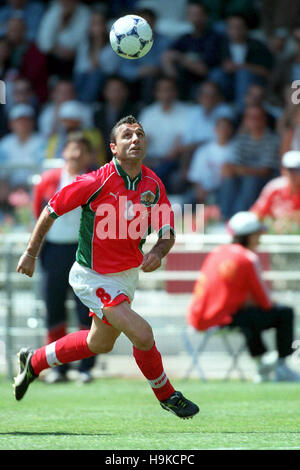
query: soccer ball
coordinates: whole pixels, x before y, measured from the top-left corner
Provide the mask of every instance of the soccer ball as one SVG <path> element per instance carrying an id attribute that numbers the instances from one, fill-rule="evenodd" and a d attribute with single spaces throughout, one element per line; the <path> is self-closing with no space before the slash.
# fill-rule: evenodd
<path id="1" fill-rule="evenodd" d="M 124 58 L 129 59 L 137 59 L 146 55 L 151 49 L 153 42 L 153 35 L 151 27 L 144 18 L 134 15 L 127 15 L 120 18 L 112 25 L 110 33 L 110 43 L 115 53 Z"/>

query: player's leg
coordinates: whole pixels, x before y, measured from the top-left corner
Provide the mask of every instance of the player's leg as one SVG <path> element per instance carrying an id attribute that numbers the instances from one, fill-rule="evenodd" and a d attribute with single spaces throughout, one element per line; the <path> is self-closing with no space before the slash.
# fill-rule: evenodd
<path id="1" fill-rule="evenodd" d="M 103 313 L 108 320 L 118 331 L 122 331 L 129 339 L 133 345 L 133 354 L 138 366 L 145 377 L 163 408 L 174 413 L 181 418 L 186 418 L 191 417 L 199 411 L 199 407 L 182 396 L 181 392 L 175 391 L 168 378 L 164 370 L 161 355 L 157 349 L 154 339 L 152 329 L 148 322 L 135 312 L 126 301 L 114 306 L 103 308 Z"/>
<path id="2" fill-rule="evenodd" d="M 91 330 L 83 330 L 68 334 L 54 342 L 40 348 L 35 351 L 23 347 L 18 354 L 19 364 L 19 374 L 15 377 L 14 384 L 15 396 L 17 400 L 21 400 L 26 392 L 29 385 L 42 371 L 50 367 L 55 367 L 61 364 L 64 364 L 101 354 L 109 352 L 112 348 L 120 332 L 111 326 L 105 323 L 97 317 L 93 317 Z M 97 336 L 97 343 L 93 340 Z"/>

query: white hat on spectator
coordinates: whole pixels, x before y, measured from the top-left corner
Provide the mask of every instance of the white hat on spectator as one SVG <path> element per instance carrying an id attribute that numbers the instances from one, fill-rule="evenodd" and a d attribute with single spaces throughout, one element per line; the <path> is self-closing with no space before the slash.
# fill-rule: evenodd
<path id="1" fill-rule="evenodd" d="M 282 158 L 282 166 L 286 168 L 300 168 L 300 151 L 292 150 L 285 153 Z"/>
<path id="2" fill-rule="evenodd" d="M 17 119 L 21 117 L 34 117 L 35 113 L 33 108 L 29 105 L 25 104 L 18 104 L 14 106 L 13 107 L 9 113 L 9 120 L 13 120 Z"/>
<path id="3" fill-rule="evenodd" d="M 82 121 L 84 117 L 84 108 L 83 106 L 80 102 L 73 100 L 72 100 L 62 103 L 59 109 L 59 118 L 62 119 L 70 119 Z"/>
<path id="4" fill-rule="evenodd" d="M 229 232 L 233 235 L 241 236 L 245 235 L 249 235 L 253 233 L 265 231 L 266 230 L 266 226 L 262 224 L 257 216 L 254 212 L 246 211 L 242 211 L 235 214 L 229 221 L 227 227 Z"/>

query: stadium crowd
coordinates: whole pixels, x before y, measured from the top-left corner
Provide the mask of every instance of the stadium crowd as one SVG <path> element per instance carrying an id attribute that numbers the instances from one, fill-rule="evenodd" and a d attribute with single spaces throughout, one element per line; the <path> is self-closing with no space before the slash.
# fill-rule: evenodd
<path id="1" fill-rule="evenodd" d="M 161 177 L 172 200 L 190 204 L 204 203 L 207 209 L 214 207 L 215 221 L 226 222 L 238 211 L 256 210 L 259 216 L 268 218 L 272 230 L 278 233 L 299 233 L 300 199 L 300 157 L 291 153 L 282 166 L 282 158 L 288 151 L 300 151 L 300 117 L 297 88 L 291 86 L 300 76 L 300 6 L 297 2 L 278 0 L 202 0 L 120 0 L 95 2 L 74 0 L 58 0 L 51 2 L 9 0 L 0 2 L 0 80 L 6 84 L 6 104 L 1 104 L 0 137 L 0 215 L 2 227 L 16 222 L 18 216 L 30 202 L 33 187 L 44 170 L 63 165 L 62 151 L 70 132 L 81 132 L 91 143 L 94 168 L 100 166 L 112 158 L 109 146 L 109 132 L 116 121 L 125 115 L 133 114 L 141 121 L 148 139 L 146 163 Z M 109 41 L 109 29 L 114 20 L 126 13 L 136 13 L 148 20 L 154 32 L 154 43 L 150 52 L 140 60 L 123 60 L 112 51 Z M 267 199 L 272 191 L 276 191 L 275 203 L 265 210 L 260 198 Z M 284 213 L 285 223 L 275 223 Z"/>

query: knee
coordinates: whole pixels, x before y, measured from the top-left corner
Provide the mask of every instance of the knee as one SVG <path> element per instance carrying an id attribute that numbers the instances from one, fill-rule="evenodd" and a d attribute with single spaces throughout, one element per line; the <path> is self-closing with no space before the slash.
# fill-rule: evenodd
<path id="1" fill-rule="evenodd" d="M 150 325 L 146 324 L 142 330 L 140 330 L 134 342 L 134 346 L 138 349 L 147 351 L 151 349 L 153 345 L 154 341 L 153 331 Z"/>
<path id="2" fill-rule="evenodd" d="M 114 342 L 102 339 L 101 342 L 98 340 L 96 335 L 92 335 L 91 331 L 87 338 L 87 343 L 89 350 L 95 354 L 106 354 L 112 351 L 112 350 L 114 346 Z"/>

